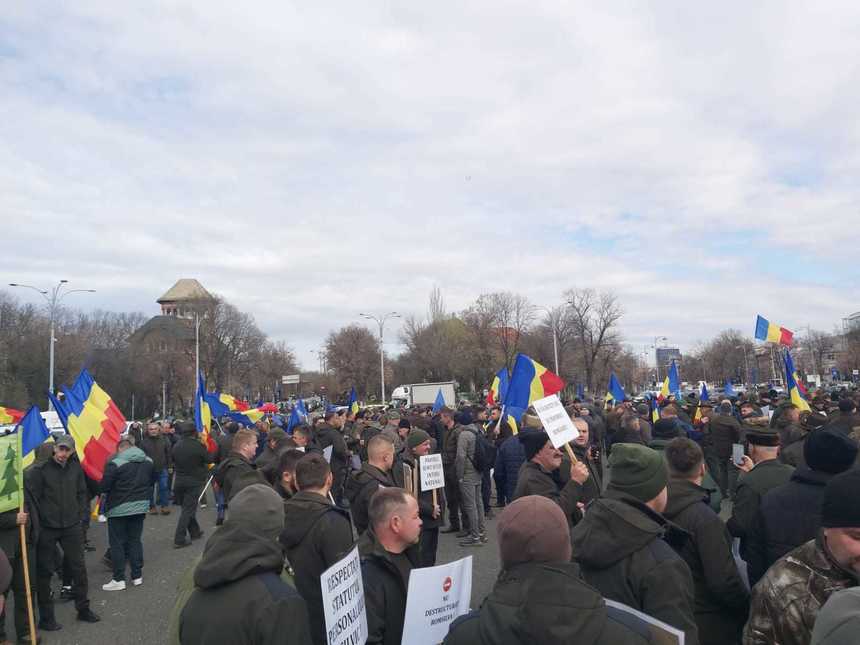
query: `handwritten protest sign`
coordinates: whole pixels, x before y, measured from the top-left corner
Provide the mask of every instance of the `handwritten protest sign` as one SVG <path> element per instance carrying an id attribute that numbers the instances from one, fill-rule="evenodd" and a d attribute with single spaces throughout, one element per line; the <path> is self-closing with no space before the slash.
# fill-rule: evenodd
<path id="1" fill-rule="evenodd" d="M 421 488 L 421 492 L 438 489 L 444 487 L 444 474 L 441 454 L 433 454 L 419 457 L 420 462 Z"/>
<path id="2" fill-rule="evenodd" d="M 367 641 L 368 630 L 365 606 L 363 584 L 358 548 L 356 546 L 348 555 L 325 571 L 321 576 L 321 583 L 326 629 L 326 637 L 328 645 L 362 645 Z"/>
<path id="3" fill-rule="evenodd" d="M 468 613 L 471 594 L 472 578 L 472 555 L 452 563 L 431 567 L 413 569 L 410 574 L 402 642 L 411 645 L 435 645 L 442 642 L 447 634 L 451 623 L 459 616 Z"/>
<path id="4" fill-rule="evenodd" d="M 579 433 L 557 395 L 554 395 L 535 401 L 533 405 L 543 426 L 555 448 L 561 448 L 578 437 Z"/>

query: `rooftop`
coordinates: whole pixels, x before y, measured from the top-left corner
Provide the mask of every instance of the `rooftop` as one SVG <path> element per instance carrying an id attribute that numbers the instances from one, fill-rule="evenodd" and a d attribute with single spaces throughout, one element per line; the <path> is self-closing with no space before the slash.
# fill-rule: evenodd
<path id="1" fill-rule="evenodd" d="M 167 302 L 209 300 L 213 299 L 211 295 L 196 279 L 179 279 L 168 291 L 156 301 L 160 304 Z"/>

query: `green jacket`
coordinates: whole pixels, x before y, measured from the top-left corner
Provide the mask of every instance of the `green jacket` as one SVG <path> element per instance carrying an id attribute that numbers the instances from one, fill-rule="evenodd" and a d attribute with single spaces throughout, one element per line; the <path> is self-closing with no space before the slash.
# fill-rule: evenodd
<path id="1" fill-rule="evenodd" d="M 752 526 L 760 505 L 762 497 L 769 491 L 788 482 L 795 469 L 775 459 L 759 462 L 749 473 L 741 473 L 739 478 L 732 511 L 732 515 L 727 522 L 727 527 L 732 535 L 741 539 L 742 544 Z"/>

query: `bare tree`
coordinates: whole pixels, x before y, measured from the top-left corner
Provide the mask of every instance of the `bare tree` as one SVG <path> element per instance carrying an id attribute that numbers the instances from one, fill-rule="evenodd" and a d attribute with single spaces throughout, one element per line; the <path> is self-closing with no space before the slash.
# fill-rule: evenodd
<path id="1" fill-rule="evenodd" d="M 564 295 L 567 302 L 565 314 L 571 329 L 571 335 L 581 356 L 583 369 L 585 373 L 585 382 L 590 391 L 594 389 L 596 364 L 600 356 L 607 353 L 620 342 L 616 327 L 623 313 L 615 295 L 610 292 L 597 292 L 592 289 L 573 289 L 566 290 Z"/>
<path id="2" fill-rule="evenodd" d="M 835 339 L 831 334 L 818 330 L 808 329 L 806 336 L 801 342 L 801 349 L 809 356 L 811 364 L 807 366 L 811 372 L 823 375 L 825 359 L 834 353 L 835 343 Z"/>
<path id="3" fill-rule="evenodd" d="M 379 339 L 365 327 L 357 324 L 353 324 L 330 333 L 326 341 L 327 366 L 337 377 L 339 390 L 355 386 L 359 396 L 366 396 L 377 391 L 376 386 L 380 377 L 379 366 Z"/>
<path id="4" fill-rule="evenodd" d="M 440 289 L 438 286 L 434 286 L 429 296 L 428 317 L 428 322 L 432 323 L 444 319 L 446 316 L 446 312 L 444 299 Z"/>

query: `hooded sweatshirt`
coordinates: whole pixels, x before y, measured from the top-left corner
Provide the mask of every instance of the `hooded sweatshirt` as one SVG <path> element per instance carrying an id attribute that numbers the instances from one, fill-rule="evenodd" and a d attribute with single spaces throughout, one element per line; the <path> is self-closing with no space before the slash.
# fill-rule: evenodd
<path id="1" fill-rule="evenodd" d="M 605 597 L 637 609 L 684 631 L 687 645 L 698 645 L 697 631 L 693 613 L 694 589 L 690 569 L 669 544 L 680 546 L 687 537 L 686 532 L 670 523 L 663 517 L 632 496 L 609 489 L 601 497 L 593 501 L 584 517 L 574 528 L 571 536 L 574 558 L 581 566 L 583 578 Z"/>
<path id="2" fill-rule="evenodd" d="M 287 557 L 295 573 L 296 588 L 307 604 L 313 642 L 319 645 L 326 644 L 326 633 L 320 581 L 320 575 L 349 551 L 353 543 L 352 529 L 347 512 L 332 504 L 324 497 L 313 492 L 301 491 L 283 504 L 284 512 L 283 528 L 279 539 L 286 551 Z"/>
<path id="3" fill-rule="evenodd" d="M 290 643 L 307 645 L 311 643 L 306 604 L 296 591 L 278 577 L 284 565 L 283 552 L 276 538 L 283 522 L 283 505 L 279 496 L 269 487 L 257 484 L 245 488 L 235 496 L 228 519 L 207 542 L 202 558 L 194 573 L 195 589 L 182 612 L 180 623 L 180 638 L 183 645 L 234 645 L 243 644 L 266 645 L 285 642 L 285 633 L 290 635 Z"/>
<path id="4" fill-rule="evenodd" d="M 484 601 L 480 609 L 458 619 L 452 626 L 443 645 L 529 645 L 536 643 L 543 645 L 566 645 L 570 643 L 587 643 L 595 645 L 628 645 L 649 643 L 647 628 L 641 623 L 620 622 L 609 612 L 599 593 L 580 579 L 578 566 L 574 563 L 538 563 L 530 562 L 515 565 L 501 572 L 491 592 Z"/>

